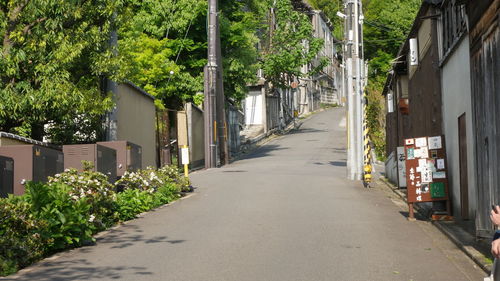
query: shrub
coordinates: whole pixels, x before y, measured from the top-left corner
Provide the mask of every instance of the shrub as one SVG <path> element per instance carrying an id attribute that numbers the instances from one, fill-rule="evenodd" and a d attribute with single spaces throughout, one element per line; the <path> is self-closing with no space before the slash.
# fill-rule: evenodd
<path id="1" fill-rule="evenodd" d="M 126 189 L 122 192 L 117 194 L 117 208 L 120 220 L 124 221 L 129 220 L 135 218 L 139 214 L 143 212 L 147 211 L 154 207 L 153 195 L 153 191 L 145 191 L 137 189 Z"/>
<path id="2" fill-rule="evenodd" d="M 57 174 L 53 177 L 49 177 L 49 184 L 61 183 L 70 187 L 69 195 L 73 201 L 77 201 L 81 199 L 85 200 L 91 207 L 89 212 L 94 216 L 93 223 L 97 230 L 102 230 L 116 223 L 118 219 L 115 202 L 116 196 L 113 185 L 108 182 L 106 176 L 99 172 L 92 171 L 92 166 L 86 163 L 84 172 L 80 173 L 75 169 L 66 169 L 62 174 Z"/>
<path id="3" fill-rule="evenodd" d="M 26 185 L 27 189 L 26 199 L 31 206 L 31 211 L 36 221 L 47 221 L 47 227 L 42 230 L 40 234 L 47 242 L 47 251 L 50 252 L 71 247 L 81 246 L 85 242 L 94 241 L 92 235 L 96 229 L 93 222 L 96 216 L 91 213 L 92 207 L 88 200 L 84 197 L 76 199 L 70 195 L 72 190 L 70 186 L 60 183 L 55 183 L 47 184 L 30 182 Z"/>
<path id="4" fill-rule="evenodd" d="M 174 183 L 178 185 L 181 191 L 185 192 L 190 191 L 190 183 L 189 178 L 185 177 L 180 173 L 179 172 L 178 168 L 172 165 L 168 166 L 164 166 L 158 169 L 157 172 L 159 178 L 166 182 Z"/>
<path id="5" fill-rule="evenodd" d="M 153 167 L 148 167 L 143 170 L 139 170 L 135 172 L 125 172 L 123 176 L 114 184 L 117 186 L 122 186 L 124 190 L 127 189 L 136 189 L 151 192 L 157 191 L 156 190 L 165 183 L 163 180 L 157 176 L 157 172 Z"/>
<path id="6" fill-rule="evenodd" d="M 167 183 L 162 186 L 153 194 L 154 196 L 154 207 L 158 207 L 160 206 L 168 203 L 174 201 L 180 197 L 180 189 L 178 185 L 173 183 Z"/>
<path id="7" fill-rule="evenodd" d="M 16 197 L 10 197 L 6 199 L 0 199 L 0 277 L 11 274 L 26 266 L 27 266 L 40 259 L 44 256 L 46 243 L 51 243 L 51 239 L 42 236 L 41 233 L 48 231 L 48 223 L 44 220 L 36 219 L 31 213 L 31 206 L 26 200 L 25 196 L 20 196 Z"/>

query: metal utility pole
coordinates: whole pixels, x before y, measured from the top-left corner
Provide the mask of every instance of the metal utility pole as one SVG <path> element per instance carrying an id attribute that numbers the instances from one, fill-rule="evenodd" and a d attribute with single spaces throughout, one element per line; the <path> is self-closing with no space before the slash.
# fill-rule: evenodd
<path id="1" fill-rule="evenodd" d="M 364 65 L 362 52 L 360 47 L 362 44 L 362 32 L 360 26 L 361 5 L 360 0 L 344 0 L 345 12 L 345 64 L 347 72 L 347 88 L 348 126 L 348 161 L 347 166 L 348 178 L 352 180 L 361 180 L 363 173 L 363 138 L 362 121 L 363 111 L 362 103 L 363 81 L 363 71 Z"/>
<path id="2" fill-rule="evenodd" d="M 217 165 L 217 134 L 216 101 L 217 79 L 217 58 L 216 45 L 217 0 L 209 0 L 207 26 L 208 48 L 208 62 L 204 70 L 204 117 L 205 139 L 205 168 L 215 168 Z"/>

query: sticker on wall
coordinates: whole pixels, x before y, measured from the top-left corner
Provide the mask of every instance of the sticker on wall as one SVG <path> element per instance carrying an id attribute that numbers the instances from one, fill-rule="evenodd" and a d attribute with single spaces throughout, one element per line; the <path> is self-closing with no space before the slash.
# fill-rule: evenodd
<path id="1" fill-rule="evenodd" d="M 414 139 L 406 139 L 405 141 L 405 145 L 413 145 L 414 143 Z"/>
<path id="2" fill-rule="evenodd" d="M 415 146 L 418 147 L 426 147 L 427 145 L 427 138 L 425 137 L 421 137 L 423 138 L 416 138 L 415 141 Z"/>
<path id="3" fill-rule="evenodd" d="M 407 158 L 408 160 L 412 160 L 415 159 L 414 153 L 414 149 L 412 148 L 408 148 L 407 151 Z"/>
<path id="4" fill-rule="evenodd" d="M 433 178 L 436 179 L 445 179 L 446 177 L 446 172 L 434 172 L 433 174 Z"/>
<path id="5" fill-rule="evenodd" d="M 445 169 L 444 159 L 437 159 L 437 169 L 440 170 Z"/>
<path id="6" fill-rule="evenodd" d="M 434 137 L 429 137 L 428 140 L 428 148 L 432 150 L 433 149 L 441 149 L 442 147 L 442 145 L 441 136 L 438 136 Z"/>

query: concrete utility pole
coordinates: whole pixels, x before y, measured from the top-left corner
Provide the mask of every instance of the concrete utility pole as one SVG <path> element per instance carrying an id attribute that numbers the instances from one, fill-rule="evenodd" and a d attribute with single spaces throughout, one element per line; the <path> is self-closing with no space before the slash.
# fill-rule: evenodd
<path id="1" fill-rule="evenodd" d="M 361 180 L 363 175 L 363 132 L 362 128 L 363 120 L 363 109 L 362 102 L 364 83 L 364 67 L 362 50 L 361 46 L 363 45 L 362 32 L 360 20 L 362 12 L 361 0 L 344 0 L 345 13 L 344 17 L 345 21 L 345 44 L 344 49 L 345 53 L 346 79 L 346 89 L 348 112 L 348 159 L 347 168 L 348 178 L 352 180 Z"/>
<path id="2" fill-rule="evenodd" d="M 217 125 L 216 110 L 217 68 L 216 36 L 217 6 L 217 0 L 209 0 L 207 26 L 208 48 L 208 62 L 204 70 L 204 116 L 205 138 L 205 168 L 213 168 L 217 166 L 217 137 L 216 129 Z"/>
<path id="3" fill-rule="evenodd" d="M 218 19 L 218 7 L 217 0 L 208 0 L 207 32 L 208 42 L 208 62 L 204 70 L 205 79 L 204 88 L 204 96 L 205 142 L 205 168 L 214 168 L 222 163 L 227 165 L 229 156 L 227 145 L 225 109 L 225 99 L 223 90 L 222 75 L 222 67 L 220 44 L 220 39 Z"/>

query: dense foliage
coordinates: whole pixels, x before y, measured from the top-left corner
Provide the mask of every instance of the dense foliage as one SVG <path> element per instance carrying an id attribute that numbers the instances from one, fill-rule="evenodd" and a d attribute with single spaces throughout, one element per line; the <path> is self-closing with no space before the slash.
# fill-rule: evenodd
<path id="1" fill-rule="evenodd" d="M 116 70 L 121 62 L 108 44 L 110 31 L 113 27 L 113 22 L 118 23 L 121 17 L 117 15 L 122 7 L 122 0 L 65 1 L 57 0 L 8 0 L 0 2 L 0 70 L 0 130 L 16 133 L 41 140 L 42 136 L 48 135 L 56 142 L 71 142 L 86 141 L 97 136 L 102 114 L 111 107 L 111 101 L 100 86 L 105 75 L 119 80 Z M 44 124 L 52 124 L 52 129 L 48 132 L 44 131 Z"/>
<path id="2" fill-rule="evenodd" d="M 271 28 L 268 32 L 268 47 L 264 50 L 262 67 L 267 80 L 271 82 L 273 86 L 284 88 L 290 87 L 290 83 L 296 78 L 307 77 L 312 73 L 301 73 L 301 67 L 311 62 L 316 56 L 323 46 L 323 40 L 318 38 L 313 37 L 313 27 L 307 15 L 294 10 L 290 0 L 275 0 L 272 6 L 275 12 L 275 18 L 276 26 Z M 324 67 L 324 62 L 317 67 L 316 71 Z"/>
<path id="3" fill-rule="evenodd" d="M 120 221 L 128 220 L 134 218 L 141 213 L 178 199 L 181 195 L 182 190 L 188 190 L 189 180 L 180 175 L 176 167 L 164 167 L 157 170 L 149 168 L 135 172 L 133 177 L 129 176 L 113 185 L 108 182 L 105 174 L 94 172 L 89 168 L 81 174 L 72 169 L 66 171 L 50 179 L 48 183 L 28 183 L 25 195 L 0 199 L 0 276 L 10 274 L 50 254 L 60 250 L 83 245 L 94 242 L 93 234 L 109 227 Z M 123 192 L 116 193 L 118 186 L 125 188 Z"/>

